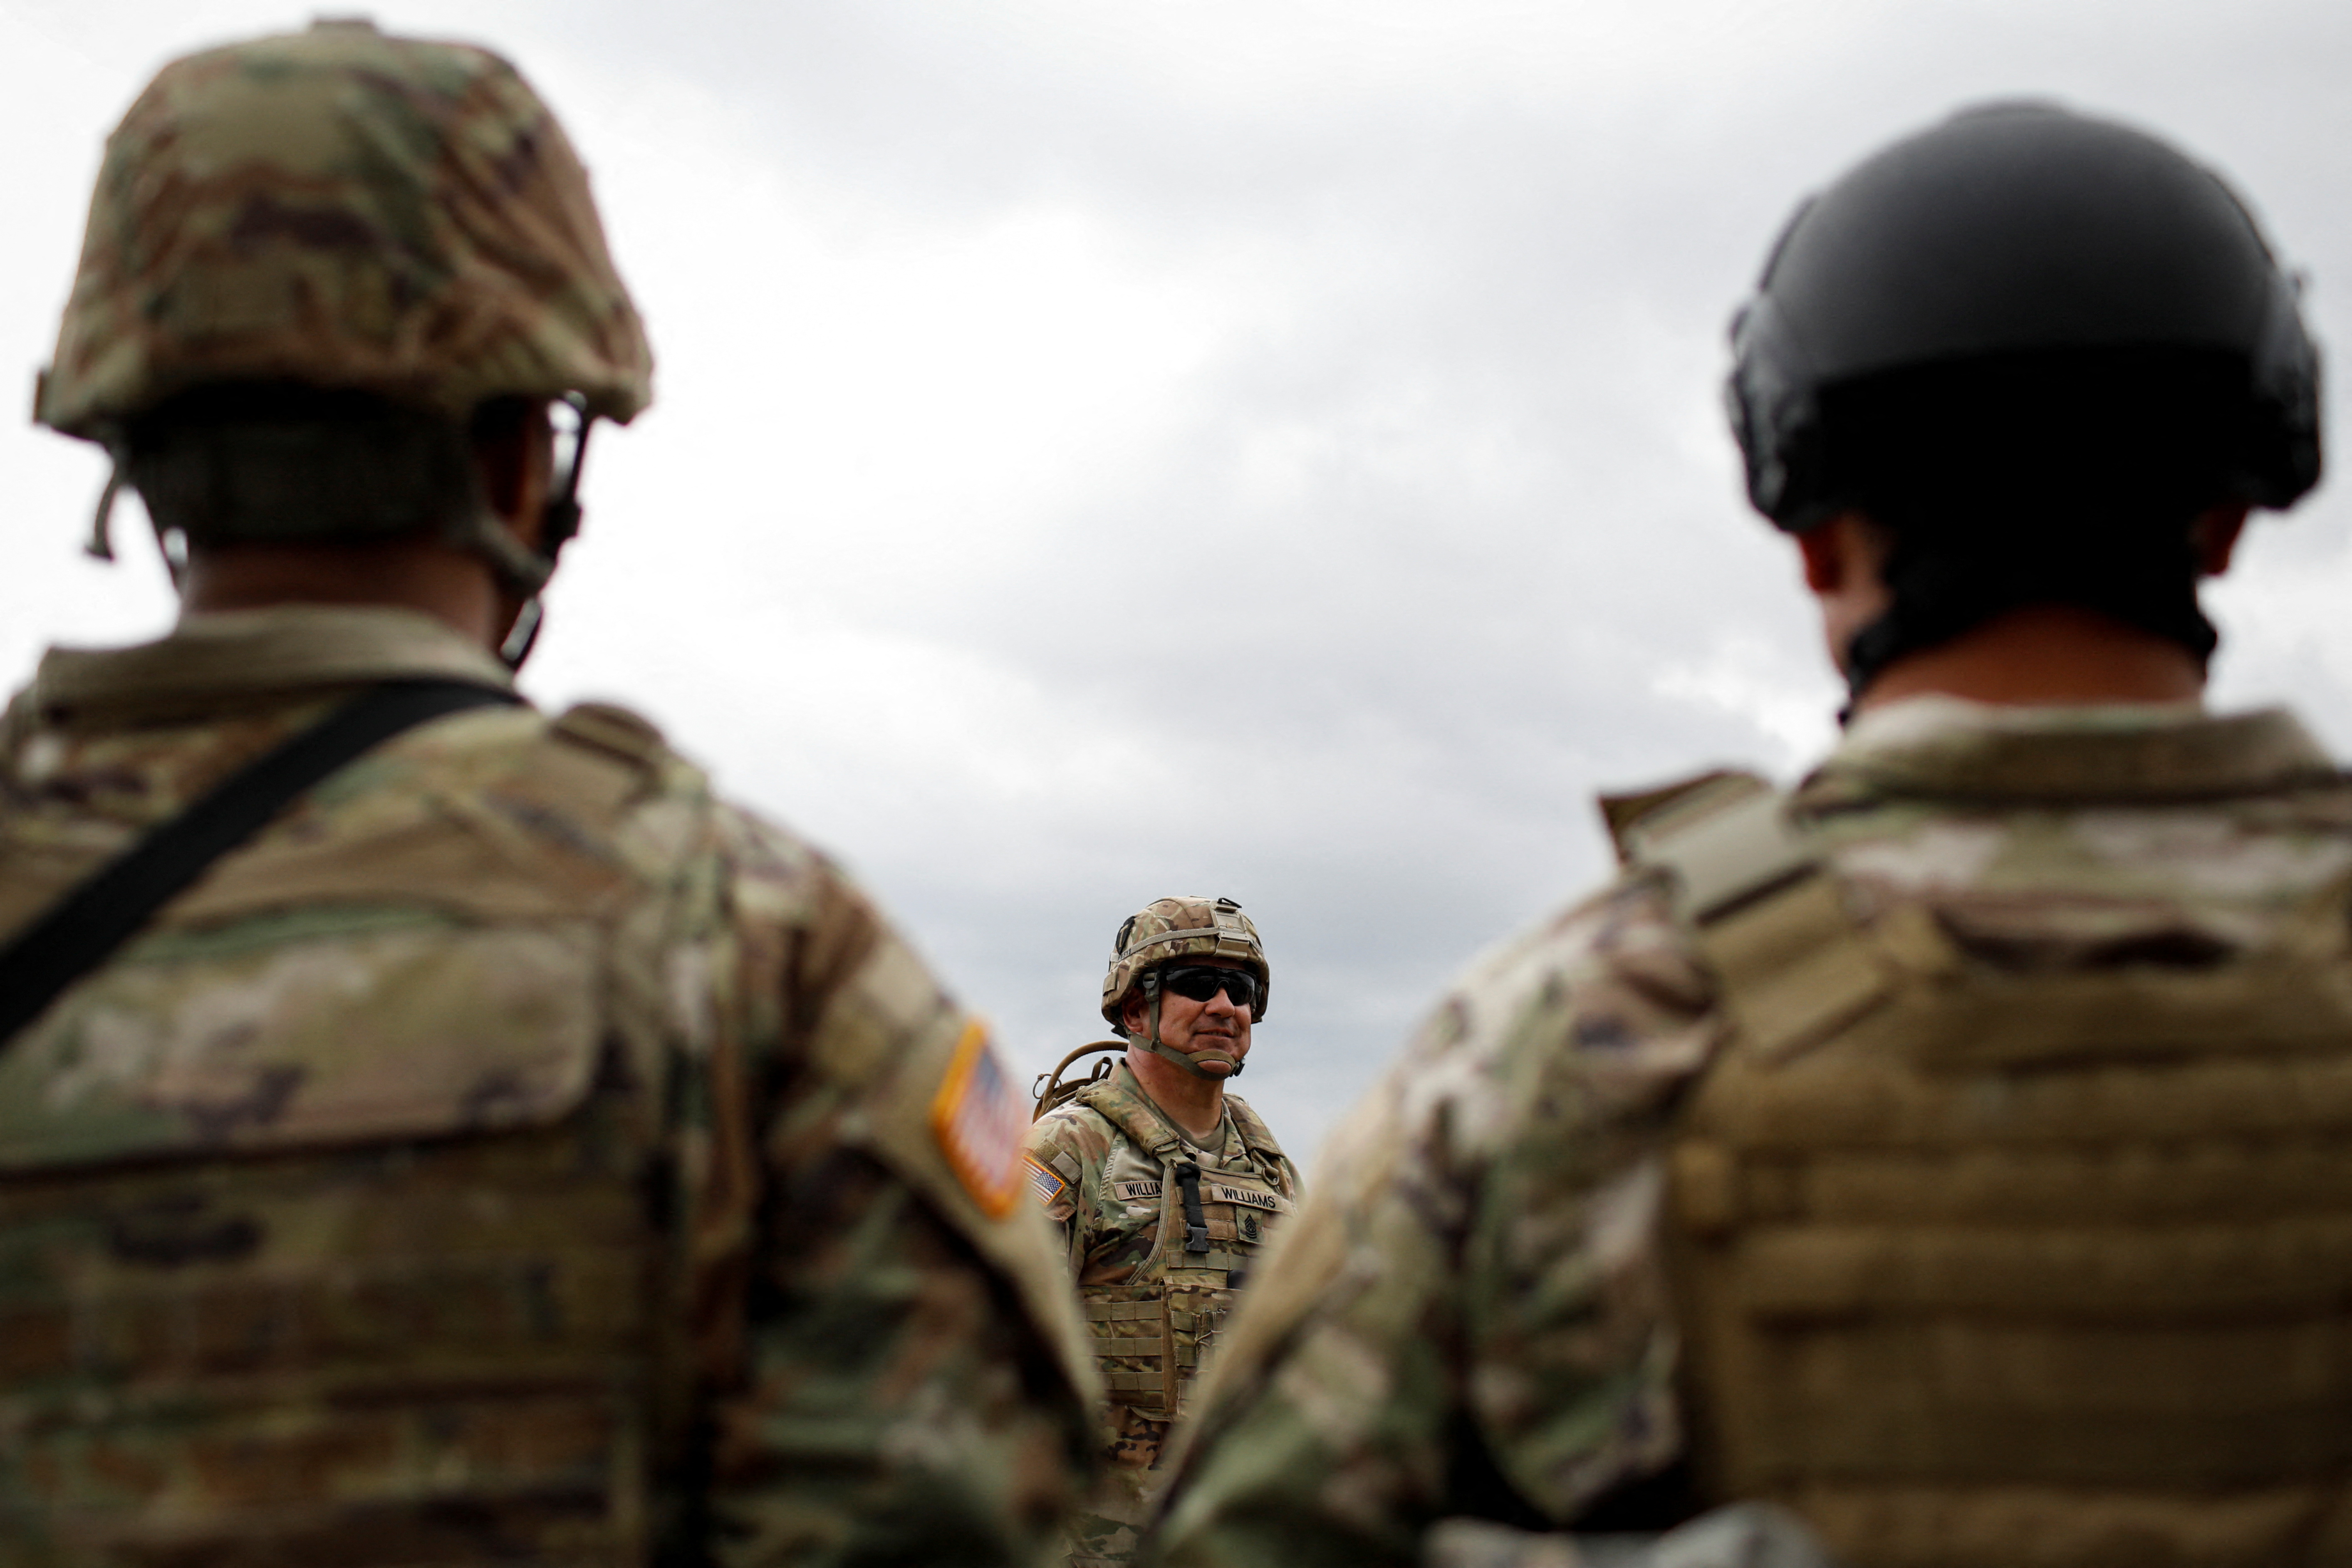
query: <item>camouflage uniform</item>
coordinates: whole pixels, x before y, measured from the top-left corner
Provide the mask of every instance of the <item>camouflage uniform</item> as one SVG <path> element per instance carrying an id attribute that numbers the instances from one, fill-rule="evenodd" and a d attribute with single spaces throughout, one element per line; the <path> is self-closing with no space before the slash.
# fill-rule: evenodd
<path id="1" fill-rule="evenodd" d="M 1297 1174 L 1262 1121 L 1236 1096 L 1226 1092 L 1219 1132 L 1206 1143 L 1196 1143 L 1159 1109 L 1123 1061 L 1111 1075 L 1042 1118 L 1032 1129 L 1027 1144 L 1032 1188 L 1066 1237 L 1071 1268 L 1108 1390 L 1108 1476 L 1073 1528 L 1070 1563 L 1076 1568 L 1131 1561 L 1156 1487 L 1158 1461 L 1171 1424 L 1254 1259 L 1278 1219 L 1293 1211 Z M 1181 1176 L 1196 1166 L 1198 1200 L 1207 1228 L 1205 1250 L 1189 1251 Z"/>
<path id="2" fill-rule="evenodd" d="M 1596 1520 L 1696 1462 L 1692 1505 L 1757 1495 L 1790 1504 L 1849 1565 L 2352 1563 L 2352 1357 L 2342 1237 L 2352 1234 L 2352 790 L 2284 713 L 2214 720 L 2172 707 L 2001 710 L 1926 698 L 1868 713 L 1792 798 L 1791 856 L 1739 868 L 1717 914 L 1692 915 L 1705 857 L 1675 859 L 1738 801 L 1770 800 L 1725 778 L 1611 808 L 1635 865 L 1623 879 L 1477 963 L 1329 1146 L 1318 1193 L 1285 1235 L 1204 1386 L 1162 1529 L 1166 1562 L 1190 1568 L 1420 1563 L 1433 1522 L 1465 1513 L 1552 1528 Z"/>
<path id="3" fill-rule="evenodd" d="M 27 1568 L 451 1568 L 483 1563 L 1032 1563 L 1043 1556 L 1090 1462 L 1092 1369 L 1046 1228 L 1020 1199 L 1024 1108 L 984 1036 L 841 875 L 800 841 L 724 805 L 642 718 L 593 704 L 551 718 L 519 706 L 476 710 L 406 731 L 310 789 L 9 1040 L 0 1057 L 0 1561 Z M 483 495 L 467 422 L 497 400 L 575 399 L 583 414 L 625 420 L 649 399 L 650 356 L 562 131 L 504 60 L 344 23 L 200 54 L 165 68 L 111 138 L 40 419 L 104 444 L 136 484 L 177 475 L 192 543 L 440 535 L 483 556 L 510 596 L 535 592 L 572 518 L 527 549 Z M 159 643 L 104 652 L 53 651 L 0 722 L 0 942 L 213 786 L 363 691 L 421 677 L 500 687 L 506 668 L 437 620 L 396 608 L 289 606 L 191 616 Z M 320 454 L 382 460 L 376 434 L 422 431 L 456 488 L 373 486 Z M 271 417 L 202 429 L 144 471 L 157 445 L 259 395 Z"/>
<path id="4" fill-rule="evenodd" d="M 1049 1089 L 1027 1142 L 1032 1188 L 1063 1234 L 1109 1398 L 1104 1447 L 1109 1468 L 1071 1529 L 1069 1562 L 1076 1568 L 1107 1568 L 1132 1561 L 1161 1478 L 1159 1464 L 1167 1436 L 1260 1245 L 1297 1201 L 1297 1174 L 1265 1125 L 1236 1095 L 1223 1093 L 1219 1129 L 1202 1145 L 1161 1110 L 1125 1059 L 1097 1063 L 1097 1075 L 1065 1103 Z M 1252 976 L 1251 1023 L 1263 1022 L 1270 1001 L 1271 971 L 1255 922 L 1229 898 L 1179 896 L 1157 900 L 1123 921 L 1115 936 L 1100 994 L 1101 1015 L 1132 1051 L 1141 1050 L 1200 1079 L 1238 1076 L 1245 1064 L 1213 1037 L 1197 1034 L 1181 1048 L 1161 1040 L 1164 977 L 1172 966 L 1207 963 Z M 1145 1027 L 1130 1030 L 1125 1010 L 1138 993 L 1145 999 Z"/>
<path id="5" fill-rule="evenodd" d="M 632 713 L 590 705 L 551 719 L 527 710 L 480 710 L 412 731 L 341 773 L 231 858 L 0 1055 L 0 1558 L 20 1564 L 646 1563 L 658 1544 L 730 1562 L 1034 1562 L 1057 1523 L 1088 1440 L 1077 1330 L 1041 1225 L 1015 1195 L 1020 1106 L 976 1027 L 832 866 L 795 838 L 713 799 L 702 776 Z M 0 930 L 12 929 L 207 785 L 362 683 L 415 674 L 501 679 L 488 657 L 427 619 L 399 611 L 290 608 L 205 616 L 145 647 L 49 654 L 0 736 Z"/>

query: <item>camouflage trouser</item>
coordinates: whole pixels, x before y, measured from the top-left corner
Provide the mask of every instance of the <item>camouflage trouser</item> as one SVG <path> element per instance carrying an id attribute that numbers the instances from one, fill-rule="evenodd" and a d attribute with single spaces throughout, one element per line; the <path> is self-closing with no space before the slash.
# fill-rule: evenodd
<path id="1" fill-rule="evenodd" d="M 1152 1518 L 1166 1475 L 1153 1467 L 1160 1454 L 1171 1423 L 1150 1419 L 1123 1405 L 1113 1410 L 1114 1433 L 1106 1452 L 1107 1467 L 1073 1521 L 1067 1531 L 1067 1568 L 1124 1568 L 1135 1560 L 1141 1535 Z"/>

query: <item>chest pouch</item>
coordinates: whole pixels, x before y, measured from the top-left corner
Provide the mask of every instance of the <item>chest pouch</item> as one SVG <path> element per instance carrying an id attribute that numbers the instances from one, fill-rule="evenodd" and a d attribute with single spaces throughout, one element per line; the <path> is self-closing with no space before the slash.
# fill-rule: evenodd
<path id="1" fill-rule="evenodd" d="M 1110 1399 L 1157 1419 L 1173 1419 L 1227 1313 L 1245 1270 L 1246 1253 L 1275 1216 L 1291 1206 L 1260 1173 L 1209 1168 L 1171 1153 L 1164 1154 L 1160 1181 L 1117 1184 L 1123 1200 L 1158 1199 L 1157 1233 L 1147 1258 L 1125 1281 L 1085 1286 L 1082 1305 Z"/>

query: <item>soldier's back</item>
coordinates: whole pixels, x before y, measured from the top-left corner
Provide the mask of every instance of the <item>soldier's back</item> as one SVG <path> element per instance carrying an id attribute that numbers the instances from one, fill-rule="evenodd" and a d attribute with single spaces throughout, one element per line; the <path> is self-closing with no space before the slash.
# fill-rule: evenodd
<path id="1" fill-rule="evenodd" d="M 2347 1384 L 2310 1350 L 2347 1332 L 2334 1271 L 2351 1192 L 2334 1156 L 2352 1120 L 2352 792 L 2298 724 L 2275 711 L 2220 720 L 2157 707 L 2013 718 L 1926 702 L 1866 721 L 1800 792 L 1785 854 L 1706 827 L 1780 808 L 1770 791 L 1716 777 L 1631 826 L 1635 871 L 1475 965 L 1327 1152 L 1319 1192 L 1212 1371 L 1200 1438 L 1172 1506 L 1173 1563 L 1400 1562 L 1435 1516 L 1507 1510 L 1566 1525 L 1617 1502 L 1672 1510 L 1745 1496 L 1787 1502 L 1853 1563 L 2093 1563 L 2158 1548 L 2218 1563 L 2341 1563 Z"/>
<path id="2" fill-rule="evenodd" d="M 450 1563 L 514 1560 L 625 1564 L 730 1535 L 749 1550 L 924 1559 L 927 1531 L 1010 1562 L 1045 1538 L 1085 1437 L 1068 1306 L 1025 1215 L 1012 1211 L 1019 1111 L 982 1037 L 844 879 L 800 841 L 723 805 L 648 723 L 615 708 L 583 707 L 558 717 L 508 707 L 448 717 L 389 741 L 293 805 L 11 1042 L 0 1061 L 0 1540 L 11 1563 Z M 294 609 L 206 617 L 150 648 L 54 657 L 11 710 L 0 765 L 0 934 L 363 683 L 425 674 L 501 681 L 497 664 L 413 615 Z M 906 1441 L 945 1401 L 962 1419 L 946 1445 Z M 803 1405 L 849 1428 L 765 1417 Z"/>

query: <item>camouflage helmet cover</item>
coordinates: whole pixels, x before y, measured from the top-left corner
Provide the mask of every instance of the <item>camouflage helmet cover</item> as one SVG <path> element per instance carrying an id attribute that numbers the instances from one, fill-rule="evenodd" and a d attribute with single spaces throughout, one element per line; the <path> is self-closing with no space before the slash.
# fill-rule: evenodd
<path id="1" fill-rule="evenodd" d="M 582 163 L 549 110 L 506 60 L 472 46 L 385 37 L 365 22 L 341 21 L 190 55 L 163 68 L 109 140 L 54 360 L 37 384 L 36 418 L 65 433 L 110 442 L 128 418 L 188 387 L 224 381 L 282 380 L 371 393 L 461 416 L 488 397 L 583 395 L 591 413 L 625 422 L 650 401 L 651 353 L 638 316 L 612 263 Z"/>
<path id="2" fill-rule="evenodd" d="M 1178 895 L 1155 900 L 1128 919 L 1118 929 L 1102 990 L 1101 1016 L 1123 1037 L 1126 1033 L 1121 1015 L 1124 1000 L 1148 973 L 1177 960 L 1216 958 L 1235 961 L 1257 976 L 1261 995 L 1252 1021 L 1264 1021 L 1270 987 L 1270 972 L 1255 926 L 1234 900 Z"/>

